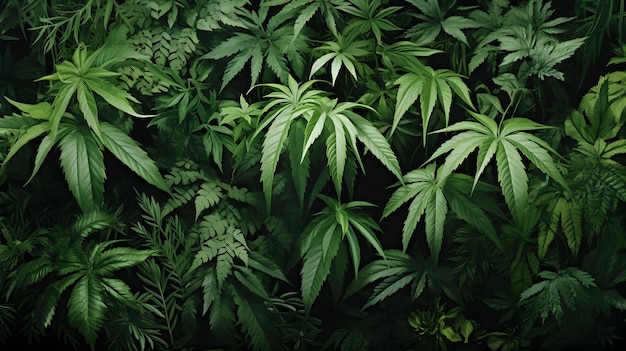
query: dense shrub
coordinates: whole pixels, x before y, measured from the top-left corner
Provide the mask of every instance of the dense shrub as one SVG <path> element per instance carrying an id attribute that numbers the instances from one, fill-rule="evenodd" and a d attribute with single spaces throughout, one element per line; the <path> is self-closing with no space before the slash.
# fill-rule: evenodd
<path id="1" fill-rule="evenodd" d="M 55 343 L 68 350 L 409 350 L 587 350 L 616 349 L 626 334 L 626 229 L 624 206 L 626 199 L 626 80 L 625 11 L 623 1 L 573 1 L 331 0 L 44 0 L 7 0 L 0 11 L 0 216 L 0 344 L 9 349 L 48 348 Z"/>

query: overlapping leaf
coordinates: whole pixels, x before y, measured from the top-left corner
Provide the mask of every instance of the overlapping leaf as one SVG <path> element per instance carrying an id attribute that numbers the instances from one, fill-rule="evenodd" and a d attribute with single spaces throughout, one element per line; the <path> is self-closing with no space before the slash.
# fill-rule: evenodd
<path id="1" fill-rule="evenodd" d="M 520 153 L 527 157 L 539 170 L 553 179 L 565 189 L 570 189 L 549 153 L 556 153 L 544 140 L 524 131 L 541 129 L 547 127 L 524 118 L 512 118 L 504 121 L 499 125 L 489 117 L 478 113 L 470 112 L 476 121 L 463 121 L 437 132 L 449 131 L 463 131 L 448 140 L 437 149 L 427 162 L 435 159 L 444 154 L 449 153 L 445 160 L 444 166 L 444 174 L 451 174 L 474 150 L 478 149 L 477 170 L 474 179 L 474 187 L 483 172 L 486 166 L 495 156 L 498 173 L 498 179 L 506 202 L 516 220 L 521 220 L 528 205 L 528 190 L 526 169 L 521 159 Z"/>
<path id="2" fill-rule="evenodd" d="M 420 109 L 422 121 L 423 139 L 423 144 L 425 145 L 431 118 L 433 114 L 434 108 L 437 103 L 443 108 L 446 127 L 449 121 L 450 111 L 452 104 L 452 91 L 463 100 L 468 106 L 473 107 L 473 104 L 469 95 L 469 89 L 461 79 L 461 75 L 446 69 L 435 70 L 416 61 L 415 61 L 404 67 L 409 71 L 395 80 L 394 84 L 399 85 L 392 129 L 392 133 L 398 125 L 401 119 L 413 105 L 418 98 L 420 99 Z"/>
<path id="3" fill-rule="evenodd" d="M 322 285 L 331 273 L 331 267 L 342 245 L 348 245 L 355 270 L 355 274 L 360 263 L 361 252 L 358 235 L 364 238 L 384 259 L 385 255 L 375 232 L 381 231 L 380 227 L 368 216 L 361 213 L 361 208 L 365 206 L 372 206 L 369 202 L 355 201 L 343 204 L 334 199 L 321 195 L 320 196 L 327 206 L 306 228 L 300 243 L 300 255 L 303 259 L 303 265 L 301 271 L 302 283 L 301 288 L 305 309 L 309 312 L 321 289 Z"/>

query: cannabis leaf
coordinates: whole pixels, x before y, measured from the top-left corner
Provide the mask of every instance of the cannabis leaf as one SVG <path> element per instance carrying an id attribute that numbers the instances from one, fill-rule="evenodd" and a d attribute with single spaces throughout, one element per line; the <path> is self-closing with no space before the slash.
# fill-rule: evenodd
<path id="1" fill-rule="evenodd" d="M 110 71 L 105 68 L 129 57 L 136 58 L 136 53 L 131 52 L 122 57 L 112 57 L 106 46 L 101 48 L 90 54 L 84 46 L 80 46 L 74 53 L 71 61 L 66 61 L 56 66 L 56 72 L 40 79 L 53 81 L 51 90 L 57 92 L 52 104 L 45 102 L 33 105 L 9 101 L 38 123 L 30 126 L 14 143 L 4 160 L 3 168 L 6 168 L 7 162 L 26 144 L 38 137 L 43 136 L 36 154 L 34 168 L 31 175 L 31 179 L 35 176 L 53 146 L 58 143 L 61 149 L 60 160 L 69 187 L 81 208 L 87 212 L 101 206 L 103 197 L 105 174 L 102 150 L 104 146 L 113 153 L 119 160 L 149 183 L 167 192 L 166 187 L 156 165 L 133 139 L 114 126 L 99 119 L 95 95 L 101 96 L 109 105 L 121 111 L 136 117 L 147 117 L 134 111 L 129 102 L 137 100 L 111 83 L 106 79 L 118 75 L 114 72 Z M 79 120 L 66 111 L 75 94 L 83 119 Z M 116 53 L 122 53 L 115 47 L 110 48 Z M 10 127 L 5 133 L 11 131 Z"/>
<path id="2" fill-rule="evenodd" d="M 338 7 L 349 5 L 345 0 L 270 0 L 263 3 L 264 6 L 271 6 L 284 5 L 280 11 L 276 16 L 278 18 L 292 18 L 297 15 L 294 25 L 294 36 L 298 36 L 307 23 L 319 12 L 322 16 L 327 26 L 333 34 L 337 34 L 337 21 L 340 17 L 338 10 L 337 12 Z"/>
<path id="3" fill-rule="evenodd" d="M 415 301 L 423 292 L 427 282 L 426 263 L 420 255 L 414 256 L 402 251 L 389 249 L 385 251 L 385 259 L 377 259 L 360 269 L 358 274 L 346 290 L 345 297 L 350 296 L 356 292 L 361 290 L 366 286 L 377 281 L 379 281 L 367 302 L 362 308 L 365 309 L 378 303 L 384 300 L 410 284 L 411 284 L 411 298 Z"/>
<path id="4" fill-rule="evenodd" d="M 540 272 L 539 275 L 543 280 L 535 284 L 520 294 L 520 304 L 528 315 L 527 323 L 531 323 L 539 316 L 544 323 L 548 317 L 553 316 L 560 324 L 565 309 L 572 310 L 576 310 L 576 306 L 581 302 L 585 300 L 591 289 L 597 287 L 593 277 L 586 272 L 574 267 L 568 267 L 557 272 L 545 271 Z"/>
<path id="5" fill-rule="evenodd" d="M 250 60 L 250 88 L 256 84 L 265 64 L 282 82 L 286 82 L 290 73 L 287 61 L 288 60 L 297 68 L 299 64 L 302 49 L 306 47 L 303 34 L 295 34 L 291 25 L 284 24 L 285 20 L 278 17 L 271 17 L 267 22 L 268 7 L 261 7 L 258 13 L 244 9 L 235 9 L 242 19 L 241 26 L 250 33 L 238 31 L 232 36 L 198 59 L 211 59 L 216 60 L 233 56 L 226 65 L 222 80 L 221 89 L 222 91 L 244 67 Z"/>
<path id="6" fill-rule="evenodd" d="M 409 253 L 393 249 L 387 249 L 383 258 L 374 260 L 362 268 L 347 288 L 343 298 L 347 298 L 364 289 L 367 285 L 375 283 L 371 294 L 362 309 L 373 306 L 382 302 L 403 289 L 409 287 L 408 292 L 411 300 L 416 301 L 421 297 L 427 287 L 432 291 L 442 291 L 450 298 L 455 301 L 461 301 L 455 284 L 450 278 L 449 267 L 441 266 L 431 259 L 425 259 L 419 252 Z"/>
<path id="7" fill-rule="evenodd" d="M 564 189 L 569 190 L 568 186 L 549 153 L 556 153 L 545 141 L 524 131 L 543 129 L 548 127 L 524 118 L 511 118 L 504 121 L 499 125 L 492 119 L 487 116 L 469 111 L 476 121 L 463 121 L 436 132 L 464 131 L 449 139 L 437 149 L 427 162 L 431 161 L 444 154 L 449 153 L 443 166 L 442 177 L 450 174 L 478 147 L 478 155 L 473 188 L 488 164 L 495 155 L 497 164 L 498 178 L 506 202 L 513 215 L 514 219 L 521 220 L 528 205 L 528 179 L 525 168 L 520 156 L 520 152 L 525 156 L 541 171 L 559 183 Z"/>
<path id="8" fill-rule="evenodd" d="M 352 150 L 352 155 L 362 165 L 358 149 L 355 140 L 361 141 L 375 157 L 379 159 L 391 172 L 399 178 L 401 177 L 399 164 L 394 153 L 384 137 L 370 122 L 352 110 L 359 108 L 369 108 L 365 105 L 349 102 L 343 102 L 339 103 L 337 99 L 330 99 L 325 97 L 317 100 L 314 112 L 308 122 L 305 130 L 303 155 L 307 153 L 310 147 L 320 135 L 323 129 L 327 129 L 326 148 L 329 169 L 337 194 L 341 193 L 345 165 L 348 150 Z"/>
<path id="9" fill-rule="evenodd" d="M 382 6 L 381 0 L 349 0 L 352 5 L 337 6 L 338 10 L 351 14 L 355 18 L 350 18 L 344 30 L 345 33 L 367 34 L 371 31 L 376 39 L 377 44 L 382 44 L 382 32 L 389 31 L 401 30 L 401 28 L 395 25 L 389 18 L 394 13 L 402 9 L 402 6 Z"/>
<path id="10" fill-rule="evenodd" d="M 361 201 L 354 201 L 343 204 L 337 200 L 320 194 L 319 198 L 323 200 L 326 206 L 307 226 L 304 231 L 304 235 L 300 238 L 300 255 L 303 259 L 303 265 L 301 271 L 302 283 L 301 287 L 304 305 L 308 314 L 321 289 L 322 285 L 331 273 L 331 267 L 341 248 L 348 244 L 355 273 L 357 272 L 360 264 L 361 254 L 359 234 L 384 258 L 385 254 L 375 232 L 381 230 L 374 220 L 362 212 L 362 207 L 374 206 L 370 203 Z M 346 267 L 338 267 L 342 271 Z"/>
<path id="11" fill-rule="evenodd" d="M 424 168 L 411 171 L 403 177 L 404 184 L 392 194 L 383 212 L 383 218 L 387 217 L 407 201 L 412 200 L 409 206 L 409 211 L 403 227 L 402 244 L 405 253 L 418 223 L 424 215 L 425 221 L 426 237 L 434 262 L 438 260 L 444 233 L 444 226 L 449 206 L 455 214 L 465 221 L 473 225 L 497 244 L 500 245 L 494 228 L 483 209 L 472 203 L 470 198 L 473 186 L 470 177 L 460 174 L 445 174 L 444 165 L 437 168 L 435 164 L 430 164 Z M 485 187 L 481 184 L 481 188 Z"/>
<path id="12" fill-rule="evenodd" d="M 421 20 L 420 23 L 412 27 L 406 31 L 405 36 L 414 40 L 418 40 L 420 44 L 427 44 L 434 41 L 442 30 L 447 34 L 469 46 L 466 35 L 463 33 L 463 29 L 476 28 L 480 25 L 472 19 L 457 16 L 446 16 L 449 9 L 442 10 L 438 0 L 407 0 L 423 13 L 414 15 L 417 18 Z"/>
<path id="13" fill-rule="evenodd" d="M 591 89 L 583 98 L 581 102 L 578 110 L 572 111 L 570 116 L 565 120 L 565 133 L 577 141 L 581 151 L 586 150 L 593 152 L 592 149 L 601 145 L 594 145 L 598 142 L 607 141 L 615 137 L 624 123 L 621 117 L 624 107 L 623 101 L 624 92 L 621 92 L 621 84 L 609 77 L 602 77 L 596 86 Z M 615 142 L 610 146 L 605 143 L 601 149 L 601 152 L 610 152 L 610 155 L 596 155 L 600 158 L 609 158 L 619 153 L 620 146 L 621 140 Z"/>
<path id="14" fill-rule="evenodd" d="M 445 69 L 441 69 L 435 70 L 428 66 L 421 64 L 418 60 L 413 60 L 403 67 L 409 72 L 396 79 L 393 85 L 399 85 L 392 129 L 392 133 L 398 125 L 401 119 L 418 98 L 420 99 L 423 135 L 423 143 L 425 146 L 427 133 L 433 111 L 437 101 L 442 106 L 444 113 L 445 121 L 445 125 L 448 125 L 449 118 L 452 101 L 452 90 L 468 105 L 473 108 L 473 104 L 469 94 L 469 89 L 461 79 L 462 76 L 452 71 Z"/>
<path id="15" fill-rule="evenodd" d="M 548 77 L 553 77 L 564 81 L 563 73 L 553 67 L 572 56 L 576 50 L 582 46 L 586 38 L 578 38 L 561 42 L 556 42 L 547 37 L 543 36 L 537 37 L 535 33 L 529 27 L 514 27 L 509 30 L 503 31 L 502 35 L 498 37 L 500 44 L 499 49 L 508 53 L 501 61 L 500 66 L 504 66 L 526 58 L 530 61 L 526 66 L 522 66 L 522 77 L 526 77 L 535 75 L 541 79 Z"/>
<path id="16" fill-rule="evenodd" d="M 358 80 L 357 71 L 362 74 L 367 66 L 358 62 L 365 56 L 370 55 L 371 50 L 368 51 L 369 41 L 365 40 L 355 40 L 356 35 L 351 35 L 345 37 L 341 34 L 336 34 L 336 41 L 327 41 L 313 50 L 326 53 L 313 62 L 309 78 L 313 76 L 318 71 L 327 63 L 332 60 L 331 65 L 331 69 L 332 85 L 335 85 L 341 67 L 345 66 L 346 70 L 353 76 L 355 80 Z"/>
<path id="17" fill-rule="evenodd" d="M 263 85 L 275 90 L 265 97 L 272 98 L 263 110 L 264 114 L 269 113 L 267 117 L 263 119 L 255 135 L 269 125 L 263 142 L 261 164 L 261 180 L 263 184 L 263 189 L 266 196 L 266 202 L 269 209 L 271 202 L 272 186 L 276 169 L 284 144 L 288 137 L 291 123 L 297 118 L 304 114 L 312 115 L 314 108 L 314 101 L 325 94 L 319 90 L 310 89 L 316 81 L 308 81 L 299 85 L 293 77 L 289 77 L 288 86 L 280 84 L 269 84 Z"/>
<path id="18" fill-rule="evenodd" d="M 482 27 L 487 32 L 477 46 L 469 66 L 471 72 L 489 57 L 494 58 L 498 54 L 504 54 L 498 66 L 505 69 L 516 62 L 521 61 L 519 66 L 518 77 L 524 79 L 534 75 L 541 79 L 552 77 L 564 81 L 563 73 L 556 69 L 556 65 L 571 57 L 577 49 L 583 45 L 587 38 L 578 38 L 562 41 L 554 36 L 566 31 L 557 27 L 573 19 L 562 17 L 550 19 L 554 11 L 550 9 L 550 3 L 532 0 L 527 2 L 525 6 L 513 7 L 502 16 L 502 8 L 498 6 L 492 6 L 488 14 L 480 11 L 474 12 L 474 18 L 479 19 Z"/>
<path id="19" fill-rule="evenodd" d="M 68 300 L 68 316 L 70 324 L 77 328 L 85 337 L 89 344 L 93 346 L 98 331 L 102 326 L 106 309 L 104 293 L 123 302 L 132 301 L 133 298 L 129 286 L 120 279 L 107 277 L 114 272 L 140 263 L 154 252 L 121 247 L 104 250 L 114 242 L 104 242 L 96 245 L 91 249 L 88 256 L 83 254 L 75 255 L 70 255 L 61 264 L 63 268 L 59 270 L 67 275 L 57 283 L 60 293 L 72 282 L 76 282 Z"/>
<path id="20" fill-rule="evenodd" d="M 136 301 L 129 286 L 115 275 L 118 271 L 139 264 L 155 252 L 151 250 L 140 250 L 116 245 L 120 240 L 111 240 L 98 242 L 85 240 L 89 234 L 112 228 L 117 221 L 115 217 L 95 212 L 80 215 L 74 223 L 67 228 L 58 228 L 58 235 L 51 235 L 53 239 L 48 247 L 42 253 L 42 259 L 33 266 L 23 265 L 18 271 L 20 287 L 27 287 L 40 281 L 47 276 L 51 278 L 39 297 L 34 307 L 33 321 L 46 329 L 51 323 L 60 300 L 67 290 L 67 316 L 69 325 L 75 328 L 82 334 L 89 345 L 94 348 L 97 335 L 103 326 L 106 314 L 111 304 L 117 302 L 130 306 L 136 306 Z M 56 257 L 54 263 L 49 259 Z"/>
<path id="21" fill-rule="evenodd" d="M 318 138 L 325 139 L 327 160 L 332 179 L 338 194 L 340 193 L 343 181 L 344 172 L 348 158 L 348 150 L 361 163 L 356 141 L 361 141 L 395 176 L 401 177 L 399 165 L 396 157 L 385 138 L 370 122 L 352 110 L 359 108 L 370 109 L 365 105 L 349 102 L 340 102 L 336 99 L 328 98 L 325 93 L 319 90 L 310 89 L 316 81 L 310 81 L 300 84 L 290 77 L 288 86 L 280 84 L 263 84 L 275 91 L 266 95 L 269 100 L 263 111 L 267 117 L 263 118 L 255 135 L 268 127 L 263 143 L 261 162 L 261 180 L 269 209 L 271 202 L 272 186 L 278 161 L 288 138 L 296 138 L 298 151 L 290 153 L 291 158 L 299 156 L 299 159 L 292 159 L 292 165 L 296 165 L 302 174 L 295 178 L 300 187 L 297 191 L 302 195 L 305 184 L 304 180 L 308 177 L 306 162 L 310 148 Z M 297 127 L 296 119 L 304 119 L 306 123 L 303 134 L 290 135 L 292 126 Z"/>

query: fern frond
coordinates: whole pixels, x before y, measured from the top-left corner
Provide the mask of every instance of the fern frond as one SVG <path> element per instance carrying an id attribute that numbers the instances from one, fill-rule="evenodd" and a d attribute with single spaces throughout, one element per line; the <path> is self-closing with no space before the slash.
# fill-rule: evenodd
<path id="1" fill-rule="evenodd" d="M 222 189 L 218 183 L 214 183 L 204 182 L 200 187 L 196 195 L 195 200 L 195 215 L 196 221 L 201 213 L 205 210 L 216 205 L 220 201 L 223 196 Z"/>

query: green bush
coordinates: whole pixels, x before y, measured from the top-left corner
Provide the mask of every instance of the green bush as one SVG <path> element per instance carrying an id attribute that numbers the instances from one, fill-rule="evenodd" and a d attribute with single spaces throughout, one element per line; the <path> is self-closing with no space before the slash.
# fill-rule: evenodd
<path id="1" fill-rule="evenodd" d="M 626 120 L 626 12 L 622 1 L 592 1 L 316 0 L 87 0 L 9 0 L 0 11 L 0 279 L 0 345 L 8 349 L 45 347 L 55 343 L 68 350 L 461 350 L 616 349 L 626 332 L 626 135 L 623 126 Z"/>

